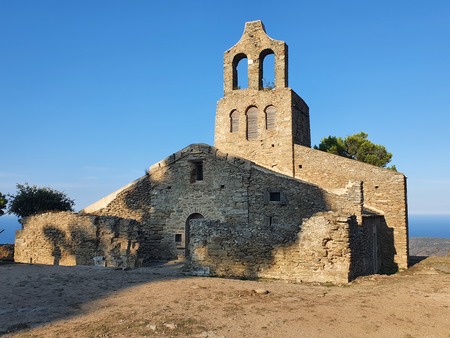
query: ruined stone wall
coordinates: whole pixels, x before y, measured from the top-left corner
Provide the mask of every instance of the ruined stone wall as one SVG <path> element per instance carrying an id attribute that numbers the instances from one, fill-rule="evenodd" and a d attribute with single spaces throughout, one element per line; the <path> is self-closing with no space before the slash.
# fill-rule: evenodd
<path id="1" fill-rule="evenodd" d="M 213 148 L 205 145 L 192 145 L 153 166 L 148 175 L 143 177 L 117 195 L 115 199 L 104 208 L 95 213 L 101 215 L 112 215 L 124 218 L 134 218 L 142 224 L 142 238 L 139 255 L 147 262 L 158 259 L 172 259 L 183 253 L 189 240 L 189 225 L 187 221 L 192 215 L 201 216 L 208 220 L 217 220 L 231 224 L 270 224 L 275 227 L 281 225 L 298 226 L 302 221 L 318 212 L 339 211 L 351 214 L 360 214 L 362 206 L 362 193 L 359 181 L 343 193 L 339 195 L 328 193 L 314 185 L 283 175 L 272 172 L 245 160 L 229 157 Z M 202 180 L 195 178 L 196 166 L 201 163 L 202 167 Z M 279 193 L 278 200 L 271 201 L 271 193 Z"/>
<path id="2" fill-rule="evenodd" d="M 192 222 L 190 249 L 191 254 L 187 267 L 194 273 L 207 274 L 226 277 L 246 277 L 253 278 L 257 277 L 281 279 L 299 282 L 321 282 L 344 283 L 348 282 L 351 272 L 350 227 L 351 219 L 331 212 L 318 214 L 306 220 L 296 226 L 288 225 L 279 225 L 275 229 L 268 225 L 254 225 L 250 224 L 244 226 L 226 223 L 196 220 Z"/>
<path id="3" fill-rule="evenodd" d="M 406 187 L 406 179 L 403 174 L 386 169 L 370 165 L 306 147 L 295 145 L 295 177 L 318 185 L 329 191 L 338 192 L 350 180 L 356 180 L 363 181 L 364 199 L 364 206 L 384 216 L 385 224 L 379 232 L 380 241 L 386 243 L 382 248 L 382 263 L 384 271 L 394 271 L 398 269 L 407 268 L 408 260 L 408 233 Z"/>
<path id="4" fill-rule="evenodd" d="M 136 183 L 118 194 L 116 198 L 104 208 L 94 213 L 100 215 L 111 215 L 139 220 L 142 225 L 142 240 L 140 254 L 146 263 L 152 260 L 176 258 L 184 250 L 186 241 L 186 223 L 189 217 L 194 214 L 199 214 L 207 219 L 218 220 L 242 224 L 248 221 L 247 189 L 248 185 L 250 162 L 228 156 L 207 145 L 192 145 L 151 167 L 148 175 L 141 178 Z M 203 176 L 201 180 L 196 179 L 195 174 L 196 166 L 201 163 L 203 170 Z M 180 243 L 176 243 L 175 235 L 180 235 L 182 239 Z"/>
<path id="5" fill-rule="evenodd" d="M 132 220 L 122 219 L 115 217 L 100 217 L 89 215 L 83 215 L 67 212 L 58 212 L 56 213 L 46 213 L 28 217 L 22 220 L 23 230 L 16 231 L 15 252 L 14 258 L 16 262 L 27 263 L 59 265 L 94 265 L 94 257 L 103 256 L 105 265 L 113 267 L 137 266 L 138 238 L 138 223 Z"/>

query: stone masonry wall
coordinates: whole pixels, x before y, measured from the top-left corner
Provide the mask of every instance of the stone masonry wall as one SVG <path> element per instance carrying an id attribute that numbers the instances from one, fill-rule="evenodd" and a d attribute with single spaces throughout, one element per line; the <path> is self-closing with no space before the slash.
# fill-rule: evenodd
<path id="1" fill-rule="evenodd" d="M 22 220 L 23 230 L 16 231 L 15 252 L 15 262 L 27 263 L 59 265 L 94 265 L 94 257 L 103 256 L 105 265 L 112 267 L 133 267 L 137 265 L 138 236 L 139 226 L 136 221 L 111 217 L 100 217 L 89 215 L 83 215 L 67 212 L 58 212 L 56 213 L 46 213 L 28 217 Z"/>
<path id="2" fill-rule="evenodd" d="M 142 233 L 139 253 L 145 263 L 154 260 L 175 258 L 184 252 L 189 240 L 189 225 L 187 221 L 194 214 L 208 220 L 216 220 L 230 224 L 240 224 L 271 225 L 275 232 L 278 226 L 298 227 L 302 220 L 319 212 L 336 211 L 349 214 L 361 214 L 362 202 L 361 182 L 355 182 L 343 193 L 339 195 L 328 193 L 314 185 L 273 172 L 238 158 L 230 158 L 212 147 L 204 145 L 192 145 L 151 168 L 149 175 L 143 177 L 117 195 L 115 199 L 104 208 L 95 213 L 99 215 L 110 215 L 126 218 L 134 218 L 142 224 Z M 192 176 L 196 163 L 202 163 L 203 177 L 199 181 Z M 270 193 L 279 193 L 279 200 L 270 201 Z"/>
<path id="3" fill-rule="evenodd" d="M 236 89 L 237 82 L 235 69 L 237 65 L 237 61 L 243 56 L 247 57 L 248 69 L 248 74 L 242 74 L 242 76 L 248 76 L 248 89 L 261 89 L 261 85 L 264 77 L 262 64 L 266 53 L 270 50 L 275 56 L 274 61 L 275 89 L 284 88 L 288 86 L 288 47 L 284 41 L 274 40 L 267 35 L 261 21 L 254 21 L 252 22 L 247 22 L 242 36 L 236 44 L 224 53 L 224 89 L 225 95 Z"/>
<path id="4" fill-rule="evenodd" d="M 283 175 L 272 172 L 258 166 L 252 166 L 248 188 L 249 208 L 249 218 L 248 223 L 255 225 L 271 224 L 274 231 L 277 231 L 277 226 L 291 226 L 296 227 L 303 222 L 304 219 L 314 216 L 318 213 L 331 211 L 338 212 L 342 214 L 360 216 L 363 203 L 363 198 L 361 186 L 361 182 L 354 182 L 348 185 L 346 189 L 340 195 L 329 193 L 315 185 Z M 270 201 L 270 192 L 280 192 L 280 201 Z"/>
<path id="5" fill-rule="evenodd" d="M 283 279 L 298 282 L 319 282 L 348 283 L 351 274 L 350 270 L 352 257 L 350 247 L 350 227 L 351 219 L 332 212 L 320 213 L 305 220 L 296 227 L 279 225 L 276 230 L 269 225 L 248 225 L 244 226 L 226 223 L 196 220 L 191 222 L 190 258 L 187 266 L 193 274 L 207 274 L 226 277 L 246 277 L 253 278 L 257 277 Z"/>
<path id="6" fill-rule="evenodd" d="M 223 152 L 251 160 L 266 167 L 285 174 L 291 174 L 293 166 L 293 154 L 292 150 L 293 138 L 293 117 L 292 96 L 296 94 L 289 88 L 270 90 L 256 90 L 248 89 L 236 90 L 228 94 L 218 102 L 217 106 L 215 126 L 215 136 L 214 145 Z M 247 140 L 247 118 L 246 113 L 249 107 L 256 107 L 258 111 L 258 139 Z M 275 118 L 275 127 L 271 129 L 266 129 L 266 119 L 265 110 L 268 106 L 272 106 L 276 109 Z M 231 133 L 230 124 L 230 114 L 237 110 L 239 118 L 239 130 Z"/>
<path id="7" fill-rule="evenodd" d="M 398 269 L 407 268 L 408 260 L 408 234 L 406 188 L 406 179 L 403 174 L 363 163 L 320 151 L 301 146 L 295 144 L 295 177 L 318 185 L 329 191 L 337 193 L 350 180 L 356 180 L 363 181 L 364 203 L 365 207 L 384 216 L 385 225 L 381 227 L 379 235 L 380 241 L 386 243 L 382 248 L 382 270 L 387 271 L 394 271 Z"/>
<path id="8" fill-rule="evenodd" d="M 309 109 L 306 104 L 292 89 L 288 88 L 288 48 L 285 42 L 272 39 L 267 35 L 261 21 L 246 22 L 244 33 L 238 43 L 224 53 L 224 96 L 217 104 L 215 128 L 215 146 L 223 152 L 248 159 L 266 167 L 285 174 L 292 175 L 293 169 L 293 143 L 311 146 L 310 131 Z M 274 89 L 263 88 L 264 69 L 263 65 L 265 56 L 274 54 Z M 239 61 L 244 62 L 247 57 L 248 69 L 248 74 L 239 74 L 248 77 L 248 88 L 237 88 L 237 74 L 236 68 Z M 247 134 L 248 127 L 247 113 L 250 107 L 257 109 L 257 137 L 248 139 Z M 271 106 L 275 109 L 275 118 L 270 120 L 272 125 L 268 128 L 266 109 Z M 239 119 L 233 125 L 238 126 L 238 130 L 231 130 L 231 116 L 233 112 L 233 119 Z"/>
<path id="9" fill-rule="evenodd" d="M 94 213 L 100 215 L 112 215 L 125 218 L 132 218 L 138 220 L 142 225 L 142 241 L 139 254 L 144 258 L 144 264 L 153 260 L 173 259 L 183 252 L 188 235 L 186 227 L 187 219 L 194 214 L 199 214 L 207 219 L 218 220 L 236 223 L 246 223 L 248 219 L 247 191 L 250 162 L 231 157 L 227 157 L 208 145 L 192 145 L 151 167 L 148 175 L 141 178 L 137 182 L 118 194 L 116 198 L 104 208 Z M 202 163 L 203 169 L 203 180 L 196 180 L 194 173 L 197 163 Z M 181 235 L 182 242 L 176 244 L 175 235 Z"/>

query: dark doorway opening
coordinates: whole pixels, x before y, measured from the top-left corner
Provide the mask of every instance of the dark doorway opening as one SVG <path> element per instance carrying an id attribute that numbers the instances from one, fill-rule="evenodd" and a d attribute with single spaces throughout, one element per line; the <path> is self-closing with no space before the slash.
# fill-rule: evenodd
<path id="1" fill-rule="evenodd" d="M 188 257 L 189 255 L 189 249 L 190 229 L 190 221 L 194 219 L 204 219 L 204 216 L 199 213 L 192 213 L 187 219 L 185 225 L 184 248 L 185 246 L 185 257 Z"/>

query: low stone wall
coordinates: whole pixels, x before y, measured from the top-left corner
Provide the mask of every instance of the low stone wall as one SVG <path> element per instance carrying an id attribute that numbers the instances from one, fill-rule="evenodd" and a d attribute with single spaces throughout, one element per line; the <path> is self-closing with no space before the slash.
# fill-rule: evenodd
<path id="1" fill-rule="evenodd" d="M 299 282 L 316 282 L 347 283 L 351 277 L 352 258 L 350 245 L 350 227 L 357 226 L 356 218 L 343 216 L 336 213 L 328 212 L 316 214 L 295 227 L 279 225 L 274 227 L 261 225 L 256 226 L 227 224 L 216 221 L 195 220 L 191 221 L 191 227 L 190 256 L 187 263 L 187 267 L 193 274 L 205 274 L 226 277 L 246 277 L 253 278 L 257 277 L 281 279 Z"/>
<path id="2" fill-rule="evenodd" d="M 83 215 L 67 212 L 59 212 L 55 213 L 46 213 L 25 218 L 22 220 L 23 230 L 16 231 L 15 254 L 15 262 L 58 265 L 94 265 L 94 257 L 102 257 L 98 261 L 103 265 L 110 267 L 133 267 L 137 265 L 139 223 L 133 220 L 109 216 L 101 216 Z"/>

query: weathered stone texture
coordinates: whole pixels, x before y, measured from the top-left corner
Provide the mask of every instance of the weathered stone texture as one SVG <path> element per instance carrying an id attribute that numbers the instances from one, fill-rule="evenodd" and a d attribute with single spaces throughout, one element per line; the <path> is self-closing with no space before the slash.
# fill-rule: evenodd
<path id="1" fill-rule="evenodd" d="M 309 108 L 306 104 L 292 89 L 288 88 L 287 73 L 288 66 L 287 59 L 287 45 L 282 41 L 272 39 L 267 35 L 261 21 L 247 22 L 243 35 L 238 43 L 226 52 L 224 58 L 224 80 L 225 96 L 217 104 L 215 131 L 215 146 L 222 151 L 237 156 L 250 159 L 256 163 L 282 173 L 292 175 L 293 169 L 293 144 L 311 145 L 310 134 Z M 274 54 L 275 85 L 273 89 L 262 88 L 263 75 L 263 63 L 264 57 L 269 54 Z M 248 81 L 249 85 L 247 89 L 237 88 L 237 63 L 243 56 L 248 58 Z M 249 123 L 247 112 L 250 108 L 258 110 L 257 127 L 257 137 L 249 139 L 248 135 Z M 267 111 L 268 107 L 274 108 L 274 128 L 268 126 Z M 238 119 L 239 130 L 232 130 L 231 114 L 234 118 Z"/>
<path id="2" fill-rule="evenodd" d="M 115 217 L 99 217 L 88 215 L 82 215 L 66 212 L 58 212 L 56 213 L 46 213 L 29 217 L 22 219 L 23 229 L 16 232 L 16 248 L 14 258 L 15 262 L 58 265 L 94 265 L 93 257 L 104 256 L 106 266 L 115 267 L 133 267 L 137 265 L 138 236 L 138 222 L 131 220 L 122 219 Z"/>
<path id="3" fill-rule="evenodd" d="M 141 222 L 143 238 L 140 253 L 145 262 L 157 259 L 168 259 L 175 258 L 185 246 L 185 227 L 188 217 L 193 214 L 199 214 L 206 218 L 233 222 L 244 223 L 248 220 L 247 201 L 247 182 L 249 173 L 239 168 L 249 166 L 249 162 L 233 158 L 224 158 L 220 161 L 210 160 L 220 158 L 221 154 L 211 147 L 206 145 L 192 145 L 151 167 L 149 174 L 143 177 L 119 194 L 115 200 L 104 208 L 94 213 L 100 215 L 113 215 L 126 218 L 133 218 Z M 203 180 L 192 179 L 196 163 L 202 163 L 204 174 Z M 180 234 L 183 238 L 182 242 L 178 247 L 174 240 L 176 234 Z"/>
<path id="4" fill-rule="evenodd" d="M 406 177 L 401 173 L 352 160 L 324 152 L 297 145 L 295 145 L 295 177 L 318 185 L 329 191 L 338 192 L 350 180 L 358 180 L 363 182 L 364 200 L 364 208 L 384 216 L 385 224 L 380 230 L 380 241 L 389 244 L 382 247 L 384 257 L 391 257 L 383 261 L 383 269 L 395 271 L 399 268 L 407 268 L 408 256 L 408 238 L 407 215 L 406 184 Z"/>
<path id="5" fill-rule="evenodd" d="M 354 225 L 353 219 L 331 212 L 317 214 L 304 220 L 295 227 L 290 224 L 266 225 L 255 225 L 249 224 L 242 226 L 218 222 L 196 220 L 192 222 L 190 249 L 191 253 L 188 264 L 194 273 L 209 271 L 210 275 L 230 277 L 258 277 L 282 279 L 299 282 L 322 282 L 345 283 L 349 281 L 349 273 L 352 262 L 352 252 L 350 248 L 350 227 Z"/>
<path id="6" fill-rule="evenodd" d="M 242 36 L 238 43 L 224 53 L 224 91 L 226 95 L 237 88 L 237 74 L 236 67 L 238 62 L 243 58 L 248 58 L 248 88 L 257 90 L 262 89 L 264 75 L 262 72 L 262 64 L 264 57 L 268 54 L 275 54 L 275 63 L 274 67 L 275 73 L 275 88 L 284 88 L 288 86 L 288 66 L 287 59 L 288 55 L 286 42 L 272 39 L 266 33 L 262 21 L 254 21 L 252 22 L 247 22 Z"/>
<path id="7" fill-rule="evenodd" d="M 310 146 L 309 123 L 309 115 L 308 108 L 301 98 L 289 88 L 270 90 L 254 90 L 250 89 L 236 90 L 221 99 L 217 105 L 215 136 L 215 147 L 223 151 L 243 158 L 250 159 L 256 163 L 281 173 L 292 175 L 293 167 L 293 143 L 300 142 L 306 145 Z M 247 134 L 247 112 L 250 107 L 256 107 L 258 111 L 258 135 L 256 139 L 249 140 Z M 271 129 L 266 128 L 267 121 L 265 111 L 269 107 L 274 107 L 276 111 L 275 116 L 275 128 Z M 239 121 L 239 131 L 231 132 L 231 125 L 230 114 L 235 111 L 238 115 Z"/>
<path id="8" fill-rule="evenodd" d="M 362 196 L 357 182 L 356 188 L 340 195 L 330 194 L 316 186 L 279 174 L 274 173 L 245 160 L 227 157 L 216 149 L 206 145 L 191 145 L 151 168 L 148 176 L 144 176 L 119 194 L 116 199 L 104 208 L 95 213 L 99 215 L 111 215 L 127 218 L 134 218 L 142 223 L 142 241 L 139 255 L 147 262 L 157 259 L 171 259 L 184 252 L 189 231 L 187 221 L 192 214 L 200 214 L 205 219 L 243 225 L 249 223 L 259 225 L 271 224 L 275 225 L 280 224 L 296 226 L 301 223 L 303 218 L 309 217 L 318 212 L 333 210 L 352 212 L 362 209 Z M 201 163 L 203 167 L 203 180 L 192 180 L 192 172 L 195 168 L 195 163 Z M 280 201 L 270 201 L 270 192 L 280 193 Z M 178 233 L 185 239 L 177 245 L 174 239 Z"/>

